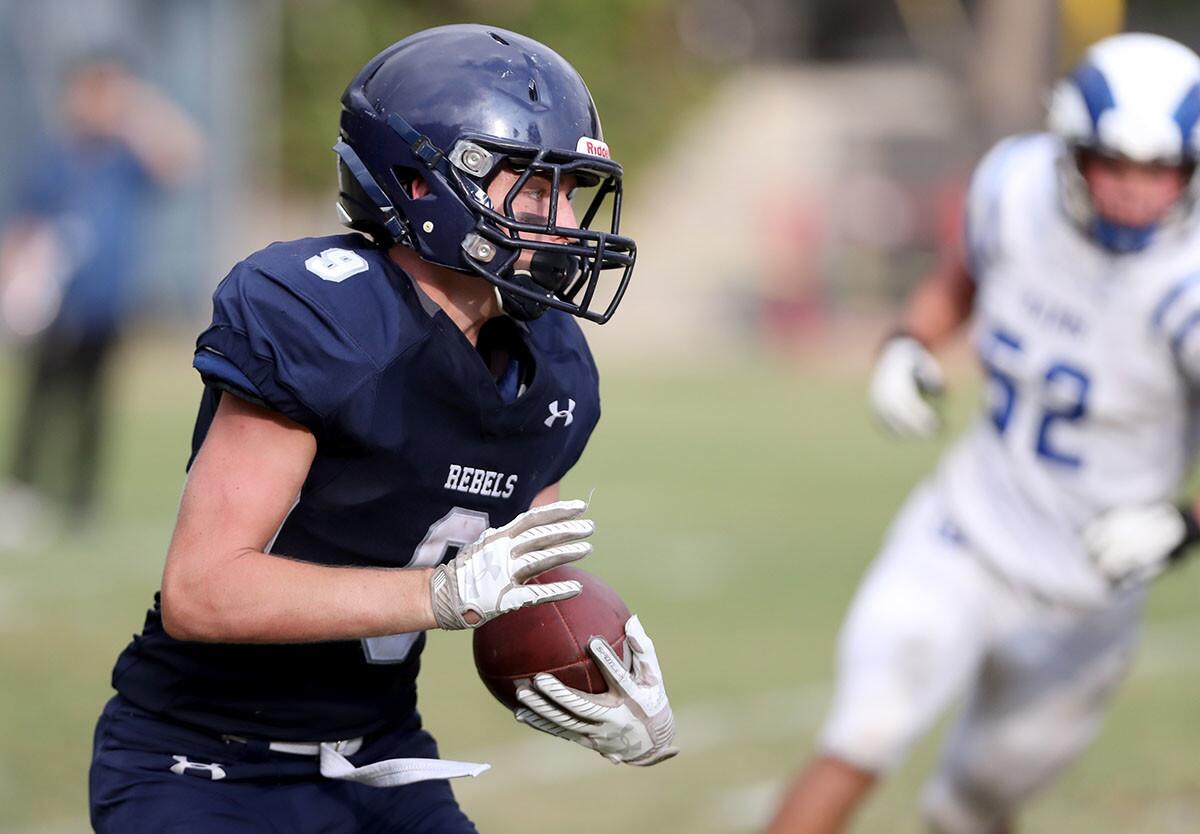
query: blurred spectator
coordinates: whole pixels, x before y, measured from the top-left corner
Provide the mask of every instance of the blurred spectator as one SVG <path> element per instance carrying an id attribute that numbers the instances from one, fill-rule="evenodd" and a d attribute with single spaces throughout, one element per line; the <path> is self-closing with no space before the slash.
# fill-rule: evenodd
<path id="1" fill-rule="evenodd" d="M 66 450 L 65 512 L 68 525 L 84 524 L 94 510 L 109 363 L 133 304 L 132 282 L 144 249 L 143 238 L 153 200 L 162 191 L 180 184 L 198 169 L 203 142 L 193 121 L 156 89 L 136 78 L 122 60 L 108 54 L 80 60 L 67 74 L 61 93 L 59 126 L 45 145 L 30 152 L 14 218 L 0 238 L 0 329 L 24 344 L 29 384 L 18 415 L 9 482 L 0 486 L 0 545 L 17 546 L 34 529 L 45 510 L 44 459 L 51 448 Z"/>

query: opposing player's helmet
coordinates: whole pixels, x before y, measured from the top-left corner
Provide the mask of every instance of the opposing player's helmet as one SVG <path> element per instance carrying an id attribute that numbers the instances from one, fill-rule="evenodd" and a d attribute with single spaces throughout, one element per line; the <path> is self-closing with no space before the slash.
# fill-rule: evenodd
<path id="1" fill-rule="evenodd" d="M 1068 150 L 1059 167 L 1065 207 L 1072 218 L 1101 244 L 1118 253 L 1144 249 L 1161 225 L 1188 212 L 1194 201 L 1194 180 L 1167 218 L 1147 226 L 1124 226 L 1098 216 L 1079 168 L 1080 154 L 1090 151 L 1126 158 L 1133 161 L 1161 163 L 1193 169 L 1200 152 L 1200 58 L 1192 50 L 1168 38 L 1148 34 L 1128 33 L 1105 38 L 1090 48 L 1071 75 L 1056 84 L 1048 112 L 1048 127 L 1065 141 Z"/>
<path id="2" fill-rule="evenodd" d="M 623 168 L 611 159 L 591 95 L 578 73 L 559 55 L 531 38 L 501 29 L 470 24 L 432 28 L 407 37 L 378 54 L 358 74 L 344 91 L 338 143 L 339 207 L 343 222 L 385 244 L 397 242 L 411 247 L 426 261 L 485 278 L 497 287 L 504 310 L 518 319 L 532 319 L 551 306 L 603 324 L 614 313 L 631 277 L 636 251 L 635 241 L 619 234 Z M 534 174 L 548 178 L 556 195 L 563 176 L 575 175 L 580 228 L 558 226 L 555 199 L 544 223 L 515 216 L 512 201 Z M 521 174 L 500 206 L 493 206 L 485 190 L 496 172 L 506 165 Z M 597 288 L 604 270 L 620 270 L 617 283 L 598 300 Z M 414 199 L 410 185 L 418 176 L 429 186 L 429 193 Z M 590 228 L 608 202 L 606 231 Z M 530 241 L 520 234 L 555 238 Z M 586 192 L 592 199 L 584 206 L 578 198 Z"/>

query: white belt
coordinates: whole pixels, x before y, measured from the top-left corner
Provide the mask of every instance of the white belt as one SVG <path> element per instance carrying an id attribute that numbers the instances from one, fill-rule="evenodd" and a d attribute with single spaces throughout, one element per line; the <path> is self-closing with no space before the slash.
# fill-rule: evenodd
<path id="1" fill-rule="evenodd" d="M 475 777 L 490 768 L 489 764 L 425 758 L 401 758 L 389 759 L 356 767 L 345 757 L 360 751 L 363 741 L 362 736 L 352 739 L 330 742 L 298 742 L 272 741 L 268 746 L 272 751 L 301 756 L 319 756 L 321 775 L 327 778 L 351 781 L 375 787 L 389 787 L 429 780 L 457 778 L 467 776 Z M 244 737 L 224 736 L 228 741 L 245 742 Z"/>

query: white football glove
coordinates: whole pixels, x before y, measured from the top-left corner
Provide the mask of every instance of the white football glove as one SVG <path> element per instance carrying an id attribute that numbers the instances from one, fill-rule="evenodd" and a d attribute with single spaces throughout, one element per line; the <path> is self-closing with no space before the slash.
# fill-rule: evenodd
<path id="1" fill-rule="evenodd" d="M 936 433 L 941 424 L 940 417 L 927 400 L 927 396 L 940 396 L 944 386 L 944 375 L 938 362 L 929 351 L 914 338 L 902 334 L 891 337 L 885 344 L 876 362 L 869 388 L 869 402 L 875 414 L 888 429 L 902 437 L 927 438 Z"/>
<path id="2" fill-rule="evenodd" d="M 1128 587 L 1147 582 L 1159 574 L 1191 544 L 1200 539 L 1200 529 L 1193 515 L 1167 502 L 1142 506 L 1121 507 L 1108 511 L 1091 522 L 1083 532 L 1084 543 L 1095 565 L 1114 587 Z"/>
<path id="3" fill-rule="evenodd" d="M 653 643 L 644 630 L 637 616 L 633 616 L 625 624 L 627 660 L 622 661 L 604 638 L 592 637 L 587 645 L 608 683 L 607 693 L 591 694 L 568 687 L 549 673 L 536 674 L 530 685 L 517 685 L 516 698 L 524 705 L 515 712 L 516 719 L 546 733 L 569 740 L 596 751 L 613 763 L 649 766 L 675 756 L 679 750 L 672 746 L 675 734 L 674 722 Z"/>
<path id="4" fill-rule="evenodd" d="M 582 588 L 577 581 L 568 581 L 539 584 L 522 584 L 532 577 L 547 570 L 583 558 L 591 551 L 591 545 L 583 540 L 594 532 L 594 522 L 577 517 L 588 507 L 582 500 L 568 500 L 532 508 L 499 529 L 488 529 L 473 543 L 465 547 L 449 562 L 435 569 L 430 579 L 433 612 L 438 626 L 444 629 L 475 628 L 501 614 L 526 606 L 575 597 Z"/>

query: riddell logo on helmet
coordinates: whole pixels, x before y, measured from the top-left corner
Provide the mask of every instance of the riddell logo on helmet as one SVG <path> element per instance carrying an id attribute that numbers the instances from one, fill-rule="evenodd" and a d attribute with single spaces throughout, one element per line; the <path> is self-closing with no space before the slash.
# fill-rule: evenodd
<path id="1" fill-rule="evenodd" d="M 611 159 L 611 154 L 608 145 L 603 141 L 586 137 L 581 137 L 577 143 L 577 152 L 584 153 L 608 159 Z"/>

